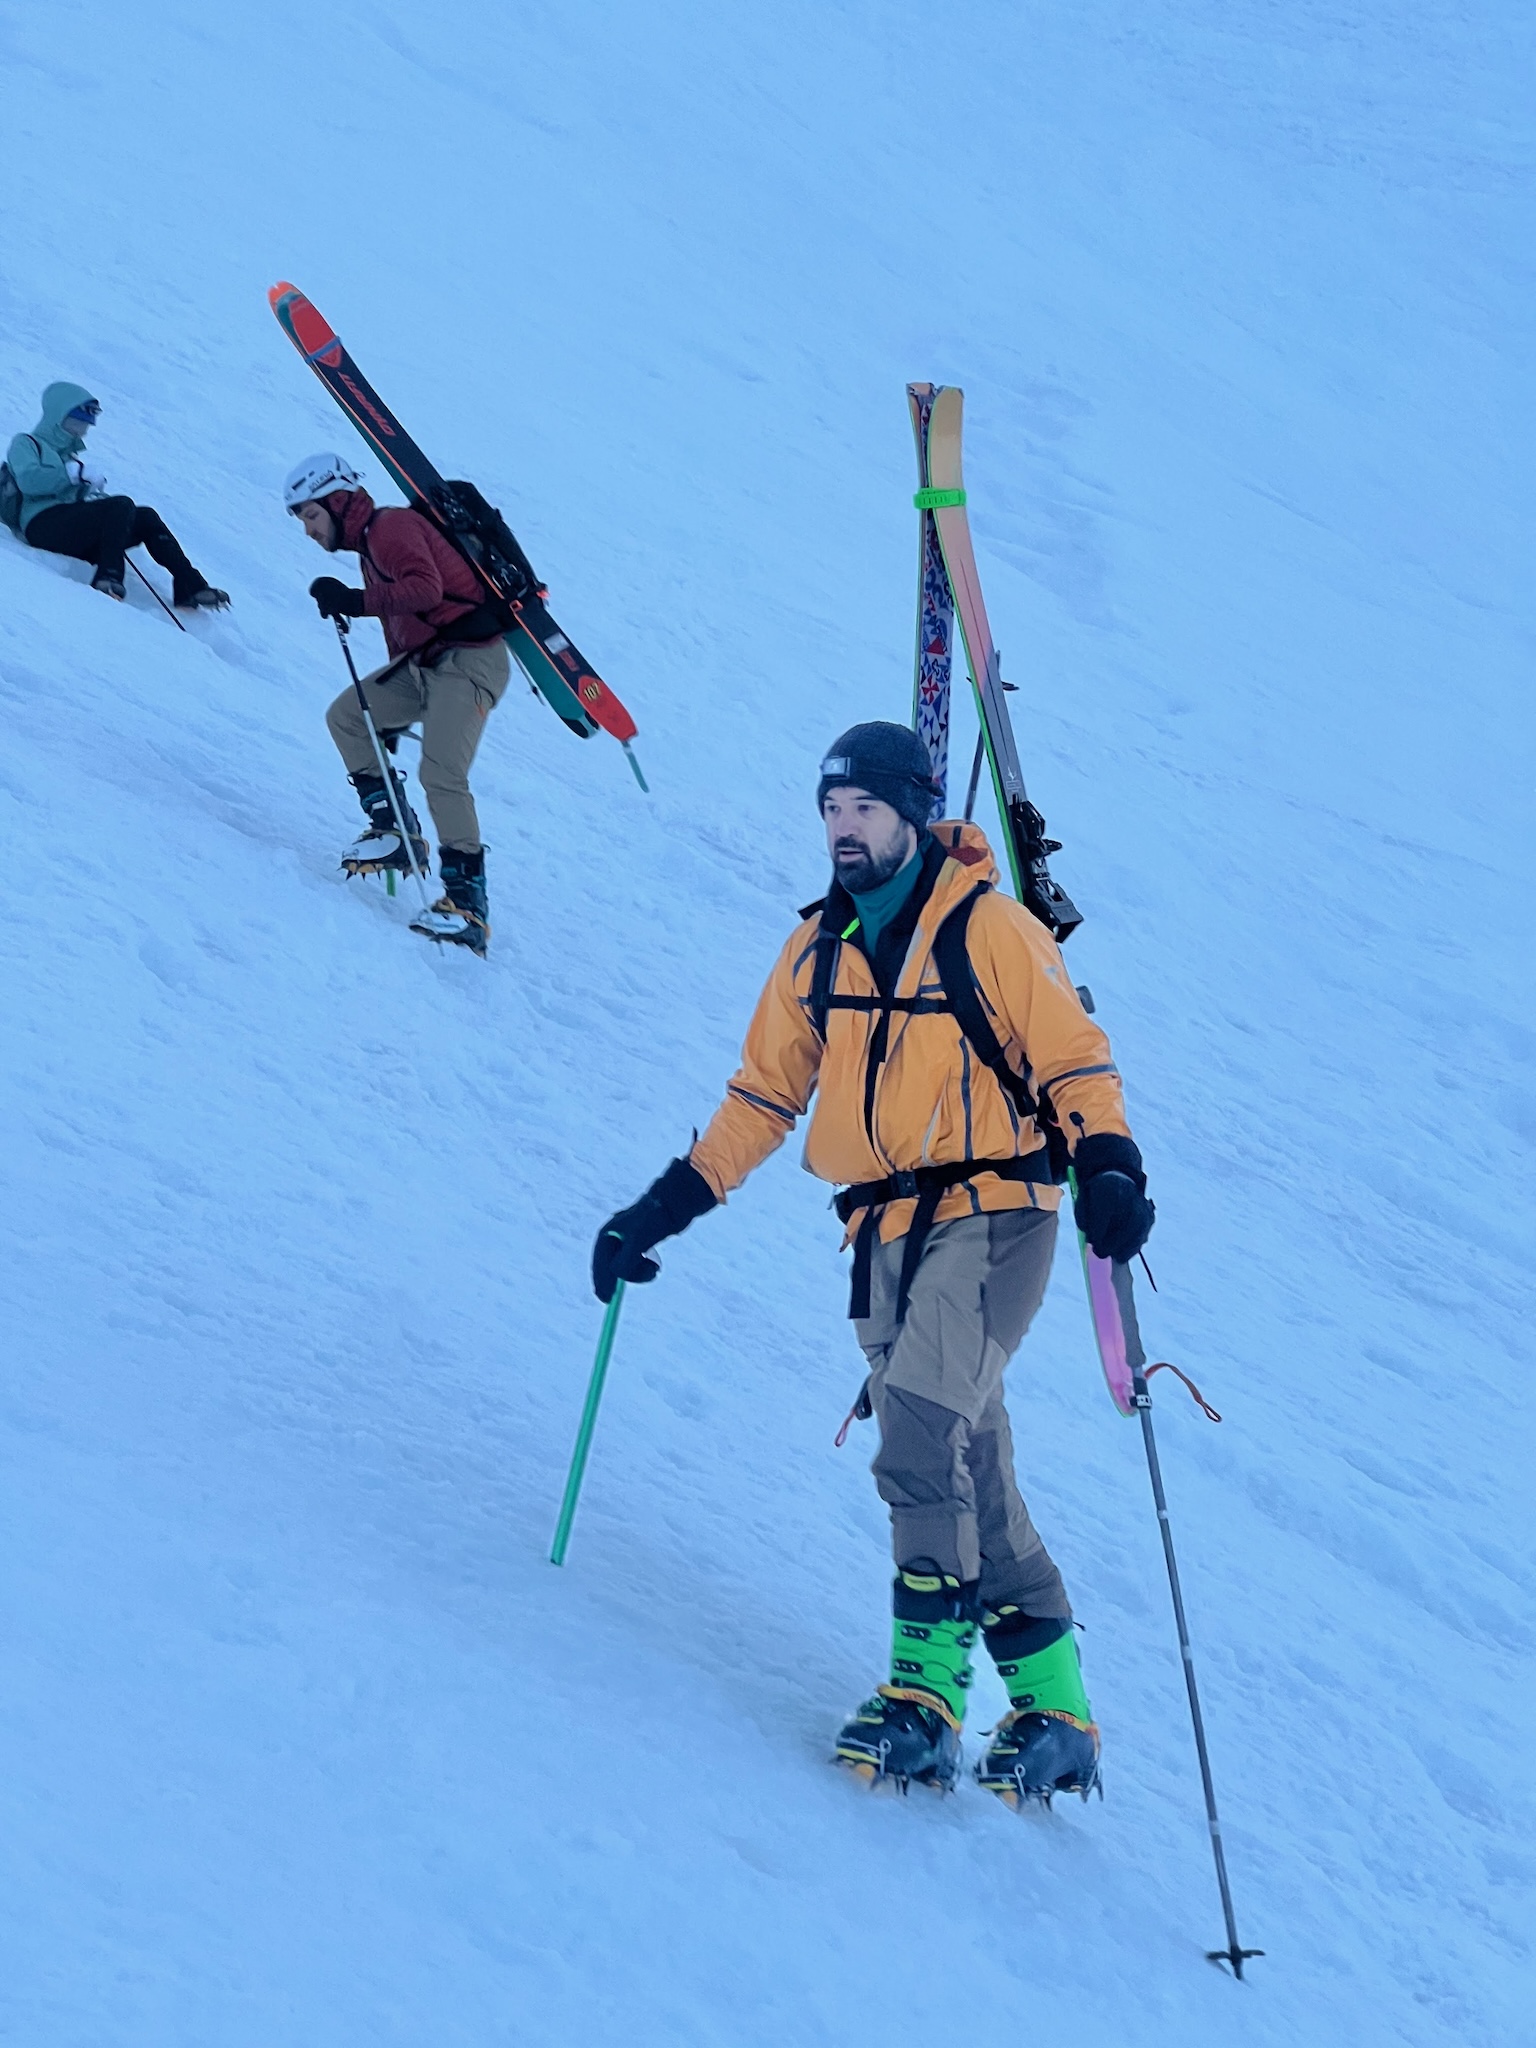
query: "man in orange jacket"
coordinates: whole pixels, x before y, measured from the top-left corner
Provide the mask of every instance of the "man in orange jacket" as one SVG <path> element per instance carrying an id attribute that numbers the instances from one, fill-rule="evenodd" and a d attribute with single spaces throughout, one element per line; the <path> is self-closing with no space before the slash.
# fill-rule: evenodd
<path id="1" fill-rule="evenodd" d="M 781 952 L 749 1027 L 742 1064 L 704 1135 L 633 1205 L 604 1224 L 593 1254 L 594 1289 L 607 1302 L 617 1282 L 654 1279 L 653 1247 L 720 1203 L 782 1142 L 815 1099 L 804 1150 L 807 1170 L 843 1188 L 836 1205 L 854 1249 L 852 1317 L 870 1369 L 864 1394 L 882 1438 L 872 1470 L 891 1512 L 896 1571 L 891 1676 L 841 1730 L 836 1756 L 862 1774 L 953 1785 L 978 1625 L 1012 1702 L 976 1775 L 1013 1805 L 1097 1782 L 1099 1745 L 1081 1675 L 1067 1594 L 1018 1491 L 1002 1387 L 1004 1369 L 1044 1298 L 1067 1156 L 1077 1184 L 1075 1219 L 1098 1255 L 1129 1261 L 1144 1244 L 1154 1216 L 1107 1040 L 1083 1008 L 1050 933 L 997 885 L 997 867 L 974 824 L 928 823 L 935 793 L 924 743 L 909 728 L 877 722 L 851 728 L 823 762 L 818 797 L 835 874 L 828 896 L 803 919 Z"/>

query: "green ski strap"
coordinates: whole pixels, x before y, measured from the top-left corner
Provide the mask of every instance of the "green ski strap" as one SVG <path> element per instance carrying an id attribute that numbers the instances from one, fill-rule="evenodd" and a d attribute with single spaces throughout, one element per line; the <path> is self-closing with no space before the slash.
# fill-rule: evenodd
<path id="1" fill-rule="evenodd" d="M 962 488 L 924 487 L 914 494 L 914 506 L 921 511 L 929 511 L 946 508 L 965 506 L 967 501 L 966 491 Z"/>

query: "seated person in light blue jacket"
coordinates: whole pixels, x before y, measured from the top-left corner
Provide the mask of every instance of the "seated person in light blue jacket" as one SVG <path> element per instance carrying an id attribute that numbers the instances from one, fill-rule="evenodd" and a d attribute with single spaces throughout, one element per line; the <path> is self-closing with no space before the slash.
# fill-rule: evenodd
<path id="1" fill-rule="evenodd" d="M 99 402 L 78 384 L 57 381 L 44 390 L 41 417 L 31 433 L 18 434 L 11 443 L 7 461 L 20 495 L 19 530 L 29 545 L 90 562 L 95 568 L 93 588 L 121 601 L 125 596 L 126 549 L 143 544 L 153 559 L 173 574 L 173 604 L 187 608 L 220 609 L 229 604 L 227 593 L 213 588 L 192 564 L 157 512 L 126 497 L 107 495 L 104 479 L 83 463 L 84 439 L 100 412 Z"/>

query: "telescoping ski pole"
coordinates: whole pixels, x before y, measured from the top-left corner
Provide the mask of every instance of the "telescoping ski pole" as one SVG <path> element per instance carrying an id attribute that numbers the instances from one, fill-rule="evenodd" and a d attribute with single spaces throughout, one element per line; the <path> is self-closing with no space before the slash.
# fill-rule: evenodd
<path id="1" fill-rule="evenodd" d="M 148 590 L 178 629 L 184 632 L 188 630 L 184 622 L 166 602 L 162 594 L 131 558 L 125 555 L 126 566 L 131 569 Z"/>
<path id="2" fill-rule="evenodd" d="M 605 1315 L 569 1471 L 551 1552 L 551 1562 L 559 1567 L 564 1563 L 614 1341 L 626 1284 L 619 1279 Z"/>
<path id="3" fill-rule="evenodd" d="M 425 874 L 417 859 L 413 838 L 407 828 L 396 778 L 372 717 L 351 652 L 348 638 L 349 624 L 345 617 L 338 614 L 334 619 L 339 643 L 353 684 L 361 714 L 371 742 L 380 774 L 389 797 L 391 811 L 421 897 L 423 913 L 430 911 L 429 893 Z"/>
<path id="4" fill-rule="evenodd" d="M 1206 1952 L 1210 1961 L 1230 1966 L 1236 1978 L 1242 1979 L 1244 1962 L 1265 1952 L 1240 1946 L 1190 1638 L 1152 1420 L 1148 1377 L 1162 1366 L 1148 1368 L 1136 1311 L 1131 1266 L 1098 1257 L 1078 1233 L 1096 1339 L 1109 1392 L 1120 1413 L 1139 1415 L 1169 1582 L 1203 1790 L 1206 1816 L 1228 1940 L 1226 1948 Z M 1215 1421 L 1221 1419 L 1182 1372 L 1168 1366 L 1182 1380 L 1204 1412 Z M 1072 1196 L 1076 1196 L 1076 1175 L 1068 1175 Z"/>
<path id="5" fill-rule="evenodd" d="M 1162 1540 L 1199 1763 L 1209 1832 L 1228 1940 L 1226 1948 L 1207 1952 L 1209 1961 L 1228 1964 L 1236 1978 L 1242 1979 L 1244 1961 L 1264 1955 L 1261 1949 L 1245 1949 L 1240 1945 L 1226 1864 L 1225 1853 L 1182 1593 L 1152 1422 L 1150 1396 L 1142 1362 L 1132 1366 L 1133 1397 L 1141 1420 L 1146 1456 Z"/>

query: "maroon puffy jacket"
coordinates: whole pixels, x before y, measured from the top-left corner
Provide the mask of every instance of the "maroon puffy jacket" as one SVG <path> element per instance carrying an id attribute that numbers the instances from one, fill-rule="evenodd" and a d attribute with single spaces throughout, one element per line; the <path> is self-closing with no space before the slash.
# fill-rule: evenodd
<path id="1" fill-rule="evenodd" d="M 358 489 L 347 496 L 342 515 L 339 549 L 360 554 L 365 592 L 365 615 L 379 618 L 391 658 L 421 651 L 434 639 L 439 630 L 466 616 L 490 596 L 473 569 L 424 515 L 401 506 L 377 509 L 367 493 Z M 494 635 L 465 644 L 487 645 L 500 636 Z"/>

